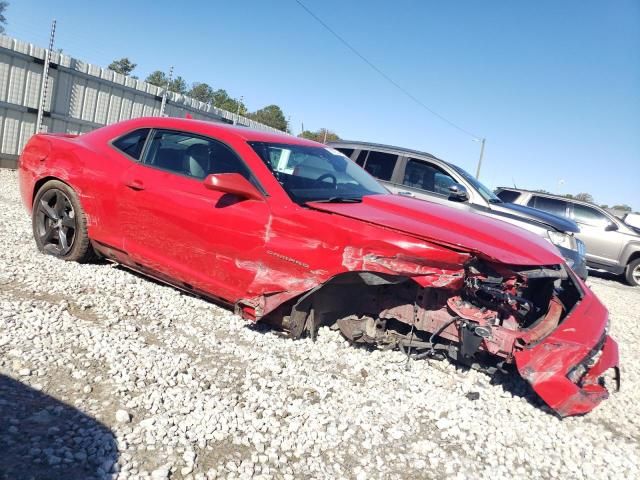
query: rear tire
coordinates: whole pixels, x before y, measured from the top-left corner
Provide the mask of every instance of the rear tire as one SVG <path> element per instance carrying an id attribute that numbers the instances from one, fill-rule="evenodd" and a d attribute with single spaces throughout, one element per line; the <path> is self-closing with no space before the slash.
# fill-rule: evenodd
<path id="1" fill-rule="evenodd" d="M 75 192 L 69 185 L 57 180 L 51 180 L 43 185 L 37 193 L 34 201 L 32 215 L 32 228 L 37 247 L 42 252 L 67 261 L 75 261 L 81 263 L 86 263 L 96 258 L 88 236 L 86 216 Z"/>
<path id="2" fill-rule="evenodd" d="M 636 287 L 640 286 L 640 258 L 636 258 L 636 259 L 630 262 L 627 267 L 625 274 L 626 281 L 631 285 Z"/>

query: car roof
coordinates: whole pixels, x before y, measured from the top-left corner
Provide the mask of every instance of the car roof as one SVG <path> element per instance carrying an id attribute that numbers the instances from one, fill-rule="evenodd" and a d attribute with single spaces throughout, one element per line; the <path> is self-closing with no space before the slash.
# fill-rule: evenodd
<path id="1" fill-rule="evenodd" d="M 328 142 L 328 145 L 333 147 L 338 146 L 353 146 L 375 148 L 380 148 L 398 151 L 398 152 L 426 156 L 450 165 L 450 163 L 435 156 L 429 153 L 412 149 L 390 145 L 361 141 L 340 140 Z"/>
<path id="2" fill-rule="evenodd" d="M 535 195 L 551 198 L 592 207 L 594 207 L 600 210 L 604 210 L 601 207 L 595 204 L 588 202 L 572 198 L 569 198 L 559 195 L 531 190 L 513 187 L 504 187 L 500 186 L 495 189 L 498 190 L 506 190 L 515 191 L 523 193 L 529 193 Z"/>
<path id="3" fill-rule="evenodd" d="M 223 133 L 228 136 L 235 136 L 237 139 L 249 142 L 261 142 L 310 146 L 319 147 L 317 146 L 325 147 L 325 145 L 309 140 L 282 133 L 277 133 L 253 129 L 241 126 L 236 126 L 223 123 L 191 119 L 170 117 L 141 117 L 135 119 L 123 121 L 103 128 L 107 129 L 117 127 L 119 131 L 124 131 L 136 128 L 161 128 L 186 131 L 214 136 Z"/>

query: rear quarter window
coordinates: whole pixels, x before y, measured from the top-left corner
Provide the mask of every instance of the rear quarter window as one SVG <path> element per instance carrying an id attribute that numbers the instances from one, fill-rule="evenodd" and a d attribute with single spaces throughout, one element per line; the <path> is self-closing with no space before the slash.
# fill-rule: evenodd
<path id="1" fill-rule="evenodd" d="M 139 129 L 125 135 L 113 141 L 112 144 L 115 148 L 119 150 L 135 160 L 140 160 L 143 148 L 150 129 Z"/>
<path id="2" fill-rule="evenodd" d="M 496 194 L 503 202 L 508 203 L 512 203 L 516 201 L 520 196 L 520 192 L 509 190 L 501 190 Z"/>
<path id="3" fill-rule="evenodd" d="M 335 150 L 339 151 L 340 152 L 344 155 L 350 159 L 354 152 L 354 149 L 344 148 L 336 148 Z"/>

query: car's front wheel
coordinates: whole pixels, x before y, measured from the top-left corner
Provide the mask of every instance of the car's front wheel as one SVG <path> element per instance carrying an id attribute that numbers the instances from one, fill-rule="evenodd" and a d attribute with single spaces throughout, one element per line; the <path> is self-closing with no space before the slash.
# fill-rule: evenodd
<path id="1" fill-rule="evenodd" d="M 40 251 L 68 261 L 86 262 L 94 259 L 94 253 L 88 237 L 85 214 L 74 190 L 66 184 L 57 180 L 51 180 L 41 187 L 34 200 L 32 216 L 32 224 L 35 241 Z"/>
<path id="2" fill-rule="evenodd" d="M 629 263 L 626 270 L 626 279 L 629 284 L 633 286 L 640 286 L 640 258 L 636 258 L 636 259 Z"/>

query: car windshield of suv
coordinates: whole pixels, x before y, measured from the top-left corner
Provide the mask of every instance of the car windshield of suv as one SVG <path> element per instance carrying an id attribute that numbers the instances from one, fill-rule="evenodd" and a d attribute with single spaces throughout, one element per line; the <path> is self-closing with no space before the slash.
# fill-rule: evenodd
<path id="1" fill-rule="evenodd" d="M 480 194 L 487 202 L 492 203 L 503 203 L 501 199 L 497 196 L 487 187 L 470 174 L 460 167 L 453 165 L 451 166 L 470 183 Z"/>
<path id="2" fill-rule="evenodd" d="M 373 177 L 341 153 L 331 148 L 299 145 L 280 144 L 259 142 L 249 142 L 253 149 L 261 158 L 291 198 L 298 203 L 302 203 L 314 201 L 333 202 L 357 202 L 367 195 L 389 193 Z"/>

